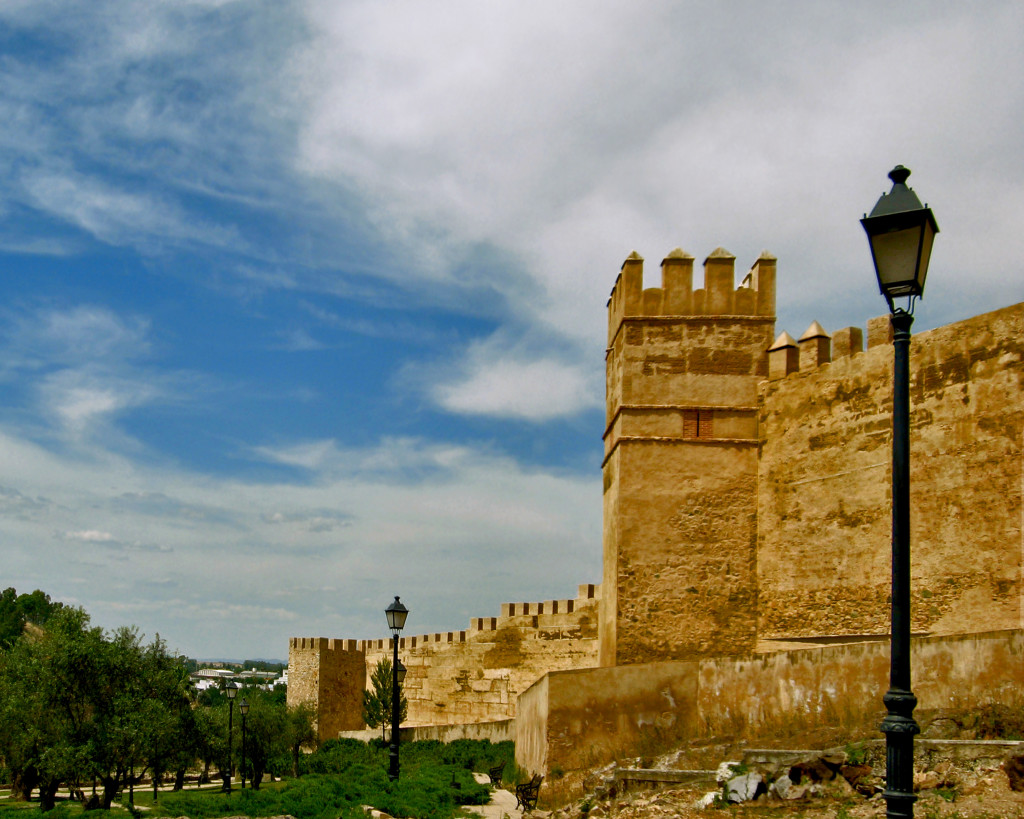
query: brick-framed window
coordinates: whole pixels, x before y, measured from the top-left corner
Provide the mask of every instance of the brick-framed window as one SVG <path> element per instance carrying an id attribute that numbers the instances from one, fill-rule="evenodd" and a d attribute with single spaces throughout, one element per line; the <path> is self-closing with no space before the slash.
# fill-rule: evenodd
<path id="1" fill-rule="evenodd" d="M 707 409 L 689 409 L 683 411 L 683 438 L 706 439 L 713 438 L 713 410 Z"/>

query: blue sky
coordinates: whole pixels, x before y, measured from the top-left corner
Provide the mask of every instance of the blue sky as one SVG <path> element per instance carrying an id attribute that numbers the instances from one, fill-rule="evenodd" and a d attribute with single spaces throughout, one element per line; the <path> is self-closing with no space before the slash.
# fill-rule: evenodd
<path id="1" fill-rule="evenodd" d="M 103 627 L 132 623 L 194 657 L 286 656 L 288 636 L 383 637 L 383 609 L 396 593 L 411 607 L 410 633 L 465 628 L 470 617 L 495 614 L 501 602 L 569 597 L 580 582 L 599 582 L 605 302 L 623 259 L 635 248 L 655 274 L 660 258 L 679 245 L 701 260 L 720 244 L 734 253 L 741 273 L 767 248 L 779 258 L 779 323 L 796 337 L 815 319 L 830 331 L 883 313 L 858 219 L 889 186 L 885 175 L 896 162 L 913 168 L 910 183 L 933 208 L 941 227 L 917 330 L 1024 299 L 1019 261 L 1023 256 L 1024 7 L 1016 3 L 845 3 L 321 2 L 302 0 L 3 1 L 0 8 L 0 531 L 4 550 L 0 584 L 83 605 Z"/>

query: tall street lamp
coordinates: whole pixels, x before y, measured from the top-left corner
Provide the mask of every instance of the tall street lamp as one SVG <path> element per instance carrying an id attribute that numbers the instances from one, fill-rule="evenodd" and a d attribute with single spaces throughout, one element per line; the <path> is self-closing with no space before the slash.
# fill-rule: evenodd
<path id="1" fill-rule="evenodd" d="M 242 698 L 240 705 L 240 710 L 242 721 L 241 767 L 241 789 L 245 790 L 245 778 L 246 774 L 245 765 L 246 739 L 246 717 L 249 710 L 249 705 L 246 699 Z"/>
<path id="2" fill-rule="evenodd" d="M 893 183 L 891 191 L 880 198 L 871 213 L 860 221 L 868 236 L 879 286 L 890 308 L 894 348 L 892 496 L 892 573 L 890 686 L 883 699 L 888 712 L 880 727 L 886 736 L 887 751 L 885 796 L 889 819 L 910 819 L 914 814 L 913 773 L 913 738 L 920 730 L 912 714 L 918 702 L 911 689 L 911 669 L 910 646 L 911 624 L 909 393 L 909 351 L 914 303 L 923 292 L 934 237 L 939 230 L 932 212 L 905 183 L 911 171 L 898 165 L 888 175 Z M 906 307 L 897 307 L 894 299 L 907 298 Z"/>
<path id="3" fill-rule="evenodd" d="M 399 779 L 399 726 L 400 722 L 399 663 L 398 651 L 399 639 L 399 634 L 404 627 L 408 616 L 408 610 L 400 601 L 399 596 L 395 596 L 394 601 L 386 608 L 385 612 L 389 628 L 392 632 L 393 651 L 392 710 L 392 726 L 390 752 L 389 778 L 393 781 Z"/>
<path id="4" fill-rule="evenodd" d="M 238 686 L 233 682 L 228 682 L 225 687 L 225 694 L 229 702 L 229 716 L 228 769 L 226 779 L 225 791 L 230 795 L 231 789 L 233 770 L 232 748 L 233 736 L 233 704 L 238 691 Z"/>

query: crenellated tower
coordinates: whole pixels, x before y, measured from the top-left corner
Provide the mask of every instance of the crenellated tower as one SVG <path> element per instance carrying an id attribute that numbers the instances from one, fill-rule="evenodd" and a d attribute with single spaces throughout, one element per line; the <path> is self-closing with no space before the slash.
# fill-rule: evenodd
<path id="1" fill-rule="evenodd" d="M 600 631 L 600 665 L 605 666 L 748 652 L 754 648 L 757 629 L 756 567 L 758 443 L 758 383 L 768 377 L 768 350 L 774 338 L 776 259 L 763 252 L 739 286 L 734 286 L 734 255 L 719 247 L 704 261 L 704 288 L 693 288 L 693 257 L 677 247 L 661 262 L 661 288 L 643 288 L 643 259 L 634 252 L 625 261 L 608 303 L 609 327 L 606 366 L 607 425 L 604 435 L 604 568 Z"/>

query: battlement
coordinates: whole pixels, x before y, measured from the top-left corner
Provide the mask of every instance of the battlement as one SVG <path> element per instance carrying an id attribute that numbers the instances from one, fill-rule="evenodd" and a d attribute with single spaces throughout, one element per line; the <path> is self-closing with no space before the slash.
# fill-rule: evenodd
<path id="1" fill-rule="evenodd" d="M 291 637 L 289 641 L 289 651 L 297 650 L 306 651 L 363 651 L 362 643 L 353 639 L 339 639 L 320 637 Z"/>
<path id="2" fill-rule="evenodd" d="M 576 599 L 551 600 L 543 602 L 527 603 L 502 603 L 500 620 L 520 616 L 532 616 L 573 613 L 588 601 L 596 602 L 599 598 L 600 586 L 595 584 L 581 584 L 578 589 L 578 595 Z"/>
<path id="3" fill-rule="evenodd" d="M 818 322 L 814 321 L 797 342 L 784 330 L 768 350 L 769 364 L 769 380 L 774 381 L 795 373 L 804 373 L 816 370 L 822 366 L 838 360 L 850 358 L 864 351 L 864 331 L 857 327 L 845 327 L 829 335 Z M 867 349 L 892 344 L 892 329 L 889 316 L 881 316 L 867 321 Z"/>
<path id="4" fill-rule="evenodd" d="M 776 258 L 764 250 L 737 288 L 734 279 L 735 256 L 719 246 L 704 260 L 704 288 L 693 288 L 693 256 L 680 248 L 673 249 L 661 262 L 661 287 L 644 288 L 643 259 L 635 250 L 625 259 L 608 301 L 609 332 L 608 343 L 610 347 L 624 319 L 647 317 L 739 317 L 773 319 L 775 312 L 776 284 Z"/>
<path id="5" fill-rule="evenodd" d="M 473 635 L 483 632 L 495 632 L 507 625 L 511 619 L 516 617 L 573 614 L 588 605 L 598 605 L 600 584 L 580 584 L 577 598 L 526 603 L 502 603 L 500 616 L 494 617 L 476 617 L 471 619 L 469 630 L 441 632 L 399 638 L 399 649 L 413 649 L 424 646 L 466 643 Z M 368 652 L 382 651 L 393 647 L 391 638 L 358 641 L 352 640 L 330 642 L 347 643 L 346 650 L 356 650 Z M 327 638 L 292 638 L 291 642 L 321 640 Z"/>

